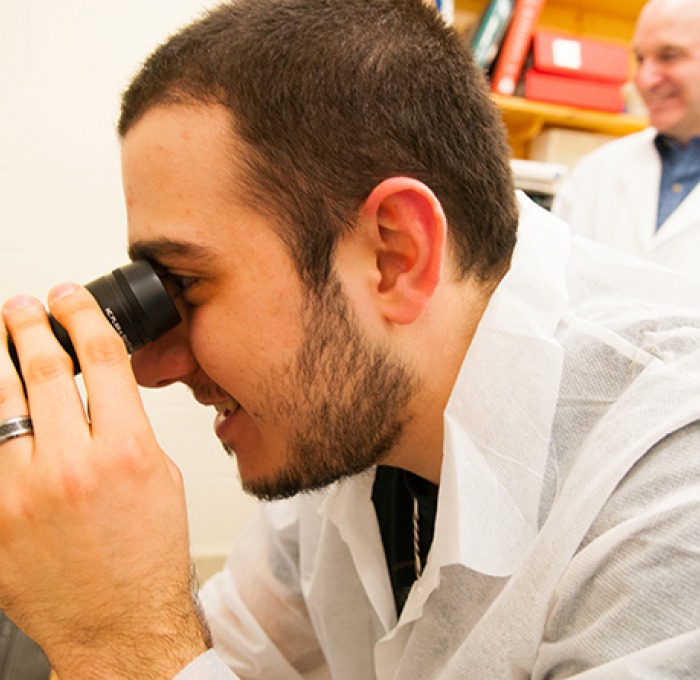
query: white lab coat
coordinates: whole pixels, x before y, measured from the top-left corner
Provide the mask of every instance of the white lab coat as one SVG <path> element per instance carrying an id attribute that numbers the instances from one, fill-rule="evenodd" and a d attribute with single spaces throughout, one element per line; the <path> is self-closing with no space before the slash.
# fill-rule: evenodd
<path id="1" fill-rule="evenodd" d="M 653 127 L 613 141 L 597 149 L 581 159 L 563 183 L 552 205 L 552 211 L 570 225 L 573 231 L 610 246 L 695 276 L 700 275 L 700 183 L 669 217 L 659 230 L 655 230 L 661 172 L 661 162 L 653 141 L 656 131 Z"/>
<path id="2" fill-rule="evenodd" d="M 521 225 L 512 267 L 493 296 L 472 343 L 445 413 L 444 453 L 434 539 L 424 573 L 414 585 L 398 623 L 371 495 L 374 470 L 337 483 L 327 490 L 261 506 L 220 573 L 203 586 L 201 597 L 216 649 L 198 658 L 177 676 L 177 680 L 224 680 L 232 677 L 297 680 L 325 662 L 333 680 L 536 679 L 570 677 L 617 680 L 645 677 L 700 677 L 700 464 L 700 358 L 700 283 L 580 239 L 571 240 L 563 224 L 521 196 Z M 695 311 L 683 312 L 675 305 L 695 303 Z"/>

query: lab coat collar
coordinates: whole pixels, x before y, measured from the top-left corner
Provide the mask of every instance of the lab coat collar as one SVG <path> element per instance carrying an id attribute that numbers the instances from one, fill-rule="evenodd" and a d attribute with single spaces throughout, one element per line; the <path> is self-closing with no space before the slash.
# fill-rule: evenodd
<path id="1" fill-rule="evenodd" d="M 479 325 L 445 412 L 445 445 L 434 550 L 437 563 L 460 563 L 486 575 L 503 576 L 511 574 L 538 531 L 539 507 L 564 354 L 553 336 L 568 302 L 565 279 L 569 248 L 568 227 L 520 194 L 520 226 L 511 268 L 496 290 Z M 466 526 L 451 526 L 454 517 L 469 518 Z"/>
<path id="2" fill-rule="evenodd" d="M 637 236 L 641 244 L 639 252 L 649 253 L 689 230 L 698 228 L 700 221 L 697 215 L 700 204 L 700 184 L 695 187 L 657 231 L 656 226 L 660 182 L 662 169 L 661 160 L 657 147 L 656 139 L 658 134 L 656 128 L 650 127 L 637 134 L 642 143 L 637 145 L 634 159 L 630 164 L 629 171 L 620 174 L 619 179 L 622 195 L 628 209 L 634 217 L 634 223 L 638 225 Z M 610 228 L 616 228 L 615 223 L 611 219 Z M 638 172 L 637 168 L 644 168 L 644 172 Z"/>
<path id="3" fill-rule="evenodd" d="M 698 212 L 700 205 L 700 183 L 693 188 L 693 189 L 670 215 L 656 232 L 653 238 L 654 244 L 657 247 L 662 244 L 691 229 L 697 229 L 700 225 L 700 217 L 698 217 Z"/>
<path id="4" fill-rule="evenodd" d="M 698 218 L 698 208 L 700 204 L 700 183 L 694 188 L 675 210 L 671 213 L 659 229 L 655 229 L 652 237 L 654 245 L 658 246 L 668 241 L 690 229 L 697 229 L 700 224 L 700 218 Z M 678 142 L 667 136 L 658 132 L 653 139 L 655 148 L 660 160 L 663 155 L 663 145 L 679 148 Z M 693 137 L 689 143 L 694 147 L 692 152 L 697 152 L 700 137 Z M 660 178 L 662 168 L 660 168 L 658 180 Z M 653 216 L 657 217 L 655 210 Z"/>
<path id="5" fill-rule="evenodd" d="M 654 141 L 657 134 L 656 129 L 650 127 L 635 135 L 635 150 L 633 159 L 630 163 L 629 171 L 620 173 L 617 179 L 619 183 L 621 200 L 625 203 L 624 209 L 632 215 L 634 224 L 638 225 L 636 236 L 639 242 L 639 252 L 651 252 L 659 238 L 659 234 L 656 229 L 656 222 L 661 171 L 661 160 Z M 610 229 L 617 228 L 615 220 L 610 219 Z"/>
<path id="6" fill-rule="evenodd" d="M 517 244 L 510 269 L 495 291 L 478 328 L 446 408 L 444 451 L 434 540 L 424 574 L 406 603 L 401 621 L 408 622 L 418 616 L 429 593 L 439 584 L 439 568 L 449 564 L 460 564 L 490 576 L 510 575 L 537 533 L 539 503 L 561 373 L 562 352 L 553 335 L 568 301 L 565 286 L 565 269 L 568 256 L 568 227 L 519 193 L 521 217 Z M 391 628 L 393 602 L 371 498 L 374 470 L 333 485 L 319 511 L 337 526 L 353 557 L 359 576 L 386 628 Z"/>
<path id="7" fill-rule="evenodd" d="M 381 537 L 371 497 L 375 474 L 374 468 L 332 485 L 318 512 L 335 525 L 342 539 L 348 547 L 354 563 L 355 568 L 369 599 L 385 629 L 389 630 L 395 622 L 396 618 L 395 606 Z"/>

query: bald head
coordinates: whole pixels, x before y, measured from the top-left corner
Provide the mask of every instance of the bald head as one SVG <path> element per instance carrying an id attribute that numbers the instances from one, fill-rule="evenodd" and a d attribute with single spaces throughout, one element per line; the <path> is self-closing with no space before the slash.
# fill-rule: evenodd
<path id="1" fill-rule="evenodd" d="M 633 48 L 638 64 L 635 82 L 647 106 L 651 124 L 659 130 L 685 144 L 694 136 L 700 136 L 700 0 L 650 0 L 642 9 L 637 22 L 633 39 Z"/>
<path id="2" fill-rule="evenodd" d="M 675 17 L 683 21 L 689 16 L 693 14 L 700 18 L 700 4 L 695 0 L 649 0 L 643 7 L 638 18 L 638 24 L 646 16 L 653 16 L 654 12 L 661 16 Z"/>

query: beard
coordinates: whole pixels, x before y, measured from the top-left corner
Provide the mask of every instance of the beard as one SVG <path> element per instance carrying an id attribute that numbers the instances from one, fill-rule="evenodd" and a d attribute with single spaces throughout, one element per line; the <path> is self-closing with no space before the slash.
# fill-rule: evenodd
<path id="1" fill-rule="evenodd" d="M 414 372 L 387 347 L 379 346 L 364 335 L 338 280 L 333 277 L 321 296 L 310 295 L 303 310 L 304 336 L 299 352 L 291 364 L 275 371 L 262 388 L 273 418 L 292 424 L 284 467 L 273 475 L 244 482 L 244 490 L 263 500 L 286 498 L 301 492 L 319 489 L 348 476 L 355 475 L 382 461 L 401 439 L 407 425 L 411 421 L 410 404 L 419 388 L 419 381 Z"/>

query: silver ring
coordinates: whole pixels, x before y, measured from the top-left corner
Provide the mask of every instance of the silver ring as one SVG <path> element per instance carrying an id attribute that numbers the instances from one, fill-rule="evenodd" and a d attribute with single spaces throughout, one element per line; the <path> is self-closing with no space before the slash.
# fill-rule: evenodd
<path id="1" fill-rule="evenodd" d="M 31 418 L 28 416 L 21 416 L 8 419 L 0 423 L 0 445 L 14 438 L 26 435 L 32 435 L 34 430 Z"/>

